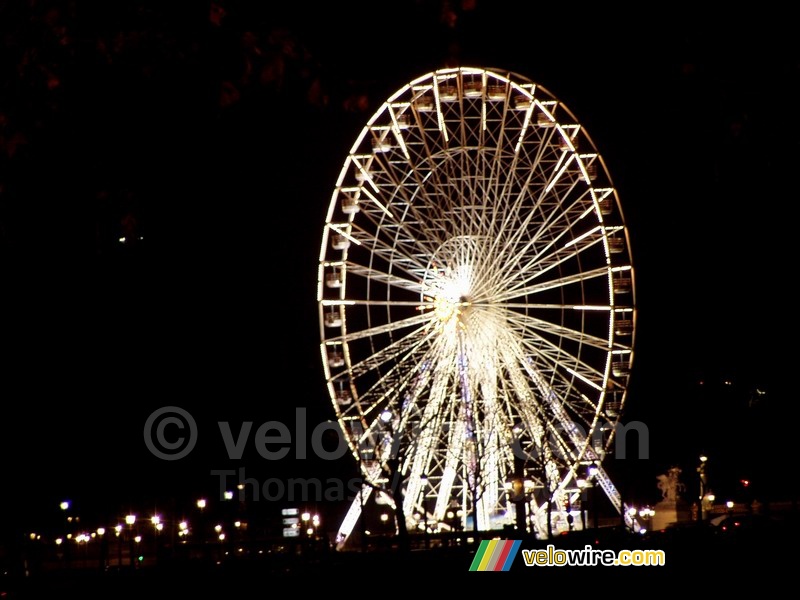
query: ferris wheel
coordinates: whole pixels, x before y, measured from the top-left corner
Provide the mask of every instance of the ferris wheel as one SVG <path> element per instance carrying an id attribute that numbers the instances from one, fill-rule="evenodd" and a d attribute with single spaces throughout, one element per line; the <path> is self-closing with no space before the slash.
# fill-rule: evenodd
<path id="1" fill-rule="evenodd" d="M 353 529 L 368 494 L 387 488 L 388 479 L 400 476 L 402 495 L 397 495 L 408 528 L 486 530 L 522 522 L 542 537 L 565 528 L 571 507 L 579 503 L 582 486 L 601 487 L 619 513 L 626 514 L 620 495 L 602 466 L 625 402 L 632 361 L 635 323 L 634 281 L 629 236 L 612 179 L 592 139 L 570 111 L 545 88 L 517 74 L 463 66 L 435 71 L 409 82 L 389 97 L 368 121 L 345 158 L 325 218 L 319 262 L 317 291 L 323 368 L 334 411 L 366 483 L 341 525 L 338 539 L 342 545 Z"/>

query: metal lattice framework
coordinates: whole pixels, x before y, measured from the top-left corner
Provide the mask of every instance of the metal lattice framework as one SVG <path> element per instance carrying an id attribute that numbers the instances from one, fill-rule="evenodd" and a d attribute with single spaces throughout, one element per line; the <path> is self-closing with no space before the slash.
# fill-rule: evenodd
<path id="1" fill-rule="evenodd" d="M 432 527 L 493 529 L 515 521 L 516 505 L 508 492 L 512 479 L 523 477 L 531 528 L 543 533 L 548 513 L 555 528 L 582 480 L 593 479 L 620 512 L 625 507 L 602 466 L 624 403 L 632 360 L 635 319 L 633 273 L 628 232 L 610 175 L 592 140 L 570 111 L 543 87 L 515 74 L 480 68 L 454 68 L 428 73 L 396 91 L 367 122 L 344 161 L 326 215 L 319 262 L 318 295 L 322 362 L 329 392 L 339 422 L 366 480 L 365 495 L 399 472 L 403 482 L 403 507 L 410 527 L 416 527 L 421 513 Z M 348 537 L 362 508 L 357 500 L 340 529 L 340 543 Z M 391 474 L 390 458 L 398 459 Z"/>

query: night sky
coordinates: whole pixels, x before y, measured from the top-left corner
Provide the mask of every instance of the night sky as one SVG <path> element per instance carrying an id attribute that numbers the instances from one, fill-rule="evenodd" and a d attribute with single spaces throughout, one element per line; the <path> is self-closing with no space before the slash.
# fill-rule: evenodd
<path id="1" fill-rule="evenodd" d="M 521 73 L 548 89 L 574 113 L 599 147 L 617 187 L 633 240 L 639 318 L 626 422 L 640 419 L 650 428 L 650 460 L 627 459 L 608 466 L 626 495 L 656 502 L 656 476 L 674 464 L 683 467 L 690 487 L 699 453 L 708 453 L 712 488 L 735 496 L 739 478 L 748 478 L 763 496 L 784 499 L 796 494 L 794 445 L 797 410 L 791 379 L 796 321 L 790 286 L 796 267 L 793 239 L 800 145 L 800 51 L 791 16 L 781 11 L 701 13 L 670 3 L 641 14 L 595 6 L 587 11 L 555 4 L 474 1 L 404 0 L 378 10 L 369 2 L 291 3 L 279 9 L 266 2 L 48 1 L 0 2 L 0 274 L 3 416 L 0 420 L 0 510 L 20 517 L 3 523 L 4 532 L 56 517 L 58 502 L 68 497 L 86 509 L 110 511 L 215 493 L 210 470 L 245 467 L 255 477 L 353 475 L 351 461 L 292 460 L 265 462 L 249 443 L 242 461 L 229 460 L 216 423 L 279 420 L 292 425 L 296 407 L 306 407 L 311 426 L 334 417 L 322 381 L 315 293 L 319 240 L 335 178 L 357 133 L 388 95 L 416 76 L 450 65 L 485 66 Z M 143 442 L 143 424 L 154 408 L 177 404 L 195 415 L 200 435 L 196 450 L 184 461 L 166 462 L 151 456 Z"/>

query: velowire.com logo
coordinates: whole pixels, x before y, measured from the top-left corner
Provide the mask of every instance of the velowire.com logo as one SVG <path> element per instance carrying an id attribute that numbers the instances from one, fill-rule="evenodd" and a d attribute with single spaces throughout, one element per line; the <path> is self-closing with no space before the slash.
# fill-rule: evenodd
<path id="1" fill-rule="evenodd" d="M 493 539 L 491 540 L 483 540 L 479 546 L 469 570 L 472 571 L 508 571 L 510 568 L 519 550 L 521 544 L 521 540 L 505 540 Z"/>

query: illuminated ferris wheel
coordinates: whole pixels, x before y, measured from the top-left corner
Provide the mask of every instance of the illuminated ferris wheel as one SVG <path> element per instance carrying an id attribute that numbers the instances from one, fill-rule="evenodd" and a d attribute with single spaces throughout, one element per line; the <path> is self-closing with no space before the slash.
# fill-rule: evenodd
<path id="1" fill-rule="evenodd" d="M 480 68 L 451 68 L 428 73 L 397 90 L 368 121 L 345 158 L 326 215 L 319 262 L 318 299 L 322 358 L 327 385 L 337 418 L 366 481 L 364 495 L 386 488 L 390 478 L 400 476 L 402 495 L 382 496 L 389 504 L 400 498 L 408 530 L 494 529 L 521 523 L 542 537 L 576 524 L 569 516 L 585 485 L 601 487 L 618 512 L 626 510 L 602 463 L 624 404 L 632 361 L 635 323 L 634 282 L 628 232 L 610 175 L 591 138 L 569 110 L 546 89 L 518 75 Z M 363 495 L 355 500 L 339 531 L 339 543 L 345 542 L 363 509 Z"/>

